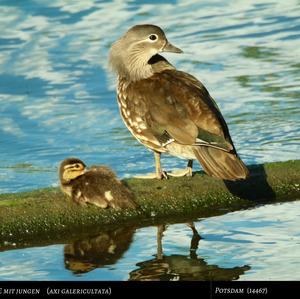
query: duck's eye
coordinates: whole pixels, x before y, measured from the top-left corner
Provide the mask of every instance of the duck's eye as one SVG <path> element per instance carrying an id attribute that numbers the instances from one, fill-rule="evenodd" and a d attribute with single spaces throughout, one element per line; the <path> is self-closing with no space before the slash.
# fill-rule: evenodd
<path id="1" fill-rule="evenodd" d="M 155 34 L 151 34 L 149 37 L 150 40 L 153 41 L 157 40 L 158 36 Z"/>
<path id="2" fill-rule="evenodd" d="M 77 164 L 76 163 L 75 168 L 79 169 L 81 167 L 79 166 L 81 165 Z"/>

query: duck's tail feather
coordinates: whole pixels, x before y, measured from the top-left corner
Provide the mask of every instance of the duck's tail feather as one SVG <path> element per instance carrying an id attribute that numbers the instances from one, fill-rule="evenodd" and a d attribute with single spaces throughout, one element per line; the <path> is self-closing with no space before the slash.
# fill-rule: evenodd
<path id="1" fill-rule="evenodd" d="M 245 179 L 249 176 L 249 171 L 243 162 L 238 156 L 235 152 L 227 152 L 223 150 L 215 148 L 204 146 L 198 146 L 193 148 L 194 153 L 197 159 L 201 164 L 205 172 L 210 175 L 214 177 L 220 178 L 224 180 L 231 180 L 233 181 L 241 179 Z"/>

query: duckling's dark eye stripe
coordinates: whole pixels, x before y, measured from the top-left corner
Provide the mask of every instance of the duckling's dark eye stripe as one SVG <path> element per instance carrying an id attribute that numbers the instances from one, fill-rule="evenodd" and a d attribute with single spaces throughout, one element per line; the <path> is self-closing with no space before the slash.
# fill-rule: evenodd
<path id="1" fill-rule="evenodd" d="M 65 166 L 64 165 L 64 169 L 76 168 L 78 164 L 70 164 Z"/>

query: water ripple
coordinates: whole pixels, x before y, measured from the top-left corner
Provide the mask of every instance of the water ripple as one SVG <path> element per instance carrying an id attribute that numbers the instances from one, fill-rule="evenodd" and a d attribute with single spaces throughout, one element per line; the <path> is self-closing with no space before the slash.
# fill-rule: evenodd
<path id="1" fill-rule="evenodd" d="M 0 142 L 1 146 L 0 159 L 1 177 L 0 192 L 12 192 L 56 184 L 56 168 L 60 160 L 71 155 L 76 155 L 89 162 L 107 164 L 114 168 L 121 177 L 152 171 L 153 165 L 152 154 L 137 143 L 123 125 L 119 115 L 114 92 L 114 80 L 107 66 L 108 51 L 111 43 L 131 26 L 137 23 L 156 23 L 165 29 L 170 40 L 184 50 L 184 55 L 169 55 L 168 59 L 179 68 L 195 75 L 205 84 L 218 103 L 229 125 L 233 139 L 240 154 L 247 163 L 262 163 L 268 161 L 294 159 L 299 158 L 300 103 L 299 98 L 300 66 L 298 60 L 300 17 L 300 7 L 298 1 L 200 1 L 102 1 L 90 0 L 82 2 L 62 0 L 32 1 L 2 0 L 0 6 L 0 27 L 1 31 L 0 48 Z M 29 163 L 41 169 L 41 173 L 17 173 L 4 167 L 19 163 Z M 182 167 L 185 163 L 175 158 L 165 157 L 163 162 L 166 169 Z M 42 171 L 51 168 L 52 173 Z"/>

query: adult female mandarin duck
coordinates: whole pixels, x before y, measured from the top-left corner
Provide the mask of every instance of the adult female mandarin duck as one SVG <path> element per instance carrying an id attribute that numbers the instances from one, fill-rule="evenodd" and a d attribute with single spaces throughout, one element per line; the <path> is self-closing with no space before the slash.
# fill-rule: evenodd
<path id="1" fill-rule="evenodd" d="M 188 160 L 187 168 L 179 173 L 169 173 L 169 175 L 179 176 L 192 175 L 192 163 L 194 159 L 198 160 L 207 174 L 225 180 L 234 180 L 245 179 L 248 175 L 248 170 L 238 155 L 231 139 L 227 125 L 219 109 L 207 90 L 202 83 L 190 74 L 178 70 L 158 53 L 165 52 L 182 53 L 180 49 L 169 43 L 162 29 L 154 25 L 136 25 L 128 30 L 123 36 L 112 45 L 110 53 L 110 63 L 118 78 L 117 97 L 121 115 L 126 126 L 136 139 L 154 152 L 156 168 L 156 172 L 153 177 L 160 179 L 168 175 L 161 169 L 160 157 L 163 152 Z"/>

